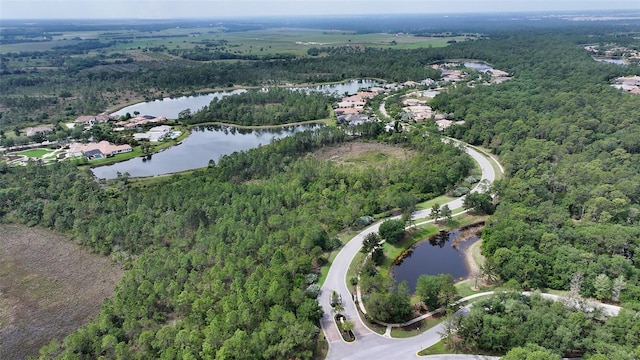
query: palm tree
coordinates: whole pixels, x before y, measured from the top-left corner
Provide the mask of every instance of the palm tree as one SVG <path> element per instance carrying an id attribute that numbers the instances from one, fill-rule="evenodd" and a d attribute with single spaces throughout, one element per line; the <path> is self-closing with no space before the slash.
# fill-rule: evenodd
<path id="1" fill-rule="evenodd" d="M 441 211 L 440 204 L 438 203 L 436 203 L 432 206 L 431 211 L 431 216 L 437 224 L 439 218 L 440 218 Z"/>

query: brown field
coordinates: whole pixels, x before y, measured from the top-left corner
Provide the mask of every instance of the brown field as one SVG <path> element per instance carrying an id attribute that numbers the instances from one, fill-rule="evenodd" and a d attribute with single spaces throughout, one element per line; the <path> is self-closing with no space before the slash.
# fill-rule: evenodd
<path id="1" fill-rule="evenodd" d="M 319 160 L 327 161 L 325 160 L 333 161 L 339 164 L 358 167 L 382 167 L 390 161 L 399 160 L 408 160 L 414 153 L 410 150 L 385 144 L 364 142 L 360 141 L 355 141 L 332 147 L 324 148 L 314 153 Z"/>
<path id="2" fill-rule="evenodd" d="M 30 355 L 37 355 L 40 347 L 56 338 L 60 340 L 97 315 L 104 298 L 112 296 L 114 287 L 122 275 L 122 270 L 111 263 L 110 259 L 93 254 L 59 235 L 41 228 L 30 228 L 23 225 L 0 223 L 0 359 L 23 359 Z"/>

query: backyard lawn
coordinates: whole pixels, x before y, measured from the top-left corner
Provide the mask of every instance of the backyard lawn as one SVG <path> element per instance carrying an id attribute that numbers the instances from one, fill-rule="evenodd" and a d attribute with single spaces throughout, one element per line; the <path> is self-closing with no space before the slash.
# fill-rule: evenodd
<path id="1" fill-rule="evenodd" d="M 28 150 L 22 151 L 17 154 L 22 155 L 32 158 L 41 158 L 45 155 L 50 153 L 53 151 L 46 149 L 32 149 Z"/>

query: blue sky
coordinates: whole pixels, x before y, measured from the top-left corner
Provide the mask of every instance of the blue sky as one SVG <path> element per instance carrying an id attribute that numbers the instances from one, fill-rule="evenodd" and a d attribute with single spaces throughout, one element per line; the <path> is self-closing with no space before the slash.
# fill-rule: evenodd
<path id="1" fill-rule="evenodd" d="M 355 0 L 345 1 L 323 0 L 202 0 L 76 0 L 0 0 L 0 19 L 120 18 L 131 19 L 217 18 L 221 17 L 291 15 L 331 15 L 396 14 L 482 12 L 565 11 L 585 11 L 630 9 L 640 11 L 640 0 L 488 0 Z"/>

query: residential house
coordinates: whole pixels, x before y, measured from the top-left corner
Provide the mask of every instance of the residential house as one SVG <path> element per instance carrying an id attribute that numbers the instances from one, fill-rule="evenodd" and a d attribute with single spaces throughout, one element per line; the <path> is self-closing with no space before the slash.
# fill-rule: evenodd
<path id="1" fill-rule="evenodd" d="M 414 81 L 407 81 L 401 84 L 406 87 L 415 87 L 419 85 L 420 85 L 420 84 Z"/>
<path id="2" fill-rule="evenodd" d="M 366 102 L 354 102 L 346 101 L 342 101 L 337 103 L 337 108 L 349 108 L 360 107 L 364 107 L 365 103 Z"/>
<path id="3" fill-rule="evenodd" d="M 71 157 L 86 156 L 87 158 L 91 157 L 86 154 L 89 153 L 91 154 L 92 159 L 98 158 L 100 157 L 96 157 L 97 153 L 92 150 L 98 150 L 102 157 L 110 157 L 121 153 L 132 152 L 132 148 L 129 144 L 119 145 L 113 145 L 106 141 L 101 141 L 98 143 L 91 142 L 86 144 L 78 143 L 74 143 L 69 146 L 69 150 L 67 152 L 68 156 Z"/>
<path id="4" fill-rule="evenodd" d="M 354 95 L 349 96 L 342 98 L 343 103 L 344 102 L 359 103 L 365 102 L 361 95 L 356 94 Z"/>
<path id="5" fill-rule="evenodd" d="M 402 101 L 403 105 L 409 106 L 413 106 L 422 105 L 426 104 L 426 101 L 412 98 L 410 98 Z"/>
<path id="6" fill-rule="evenodd" d="M 126 120 L 120 121 L 116 123 L 116 126 L 123 127 L 127 129 L 132 129 L 143 125 L 150 124 L 159 123 L 167 121 L 167 118 L 164 116 L 160 116 L 158 117 L 150 115 L 143 115 L 141 116 L 137 116 L 133 118 Z"/>
<path id="7" fill-rule="evenodd" d="M 372 87 L 368 89 L 370 90 L 368 91 L 378 94 L 382 94 L 386 92 L 387 90 L 385 88 L 379 87 Z"/>
<path id="8" fill-rule="evenodd" d="M 356 93 L 356 95 L 360 97 L 362 99 L 369 99 L 374 97 L 378 94 L 372 91 L 361 91 Z"/>
<path id="9" fill-rule="evenodd" d="M 99 114 L 101 115 L 96 115 L 80 116 L 73 122 L 76 124 L 82 125 L 86 127 L 90 127 L 96 123 L 104 123 L 110 120 L 110 119 L 109 115 L 103 114 Z"/>
<path id="10" fill-rule="evenodd" d="M 499 77 L 508 77 L 509 75 L 510 74 L 506 72 L 501 70 L 493 69 L 489 69 L 488 71 L 492 76 Z"/>
<path id="11" fill-rule="evenodd" d="M 172 131 L 172 127 L 167 125 L 163 125 L 150 128 L 146 133 L 137 133 L 133 135 L 134 139 L 139 140 L 143 139 L 147 139 L 151 142 L 158 142 L 165 138 Z"/>
<path id="12" fill-rule="evenodd" d="M 334 110 L 335 115 L 337 116 L 342 115 L 354 114 L 358 114 L 363 110 L 360 108 L 338 108 Z"/>
<path id="13" fill-rule="evenodd" d="M 100 159 L 105 157 L 103 153 L 99 150 L 101 149 L 94 149 L 84 152 L 84 156 L 88 159 L 86 160 L 93 160 Z"/>
<path id="14" fill-rule="evenodd" d="M 428 78 L 421 81 L 420 80 L 420 84 L 426 86 L 430 86 L 434 84 L 435 84 L 435 80 L 431 79 L 432 78 Z"/>
<path id="15" fill-rule="evenodd" d="M 350 126 L 354 126 L 362 124 L 370 119 L 367 115 L 359 114 L 349 114 L 347 115 L 339 116 L 338 119 L 339 122 L 348 124 Z"/>
<path id="16" fill-rule="evenodd" d="M 463 72 L 461 70 L 457 70 L 443 69 L 442 71 L 441 69 L 442 75 L 442 80 L 446 82 L 458 82 L 462 80 L 464 76 Z"/>
<path id="17" fill-rule="evenodd" d="M 404 111 L 413 114 L 412 119 L 416 121 L 422 121 L 426 119 L 431 119 L 433 116 L 433 111 L 431 107 L 430 106 L 422 105 L 416 105 L 414 106 L 410 106 L 403 108 Z"/>

